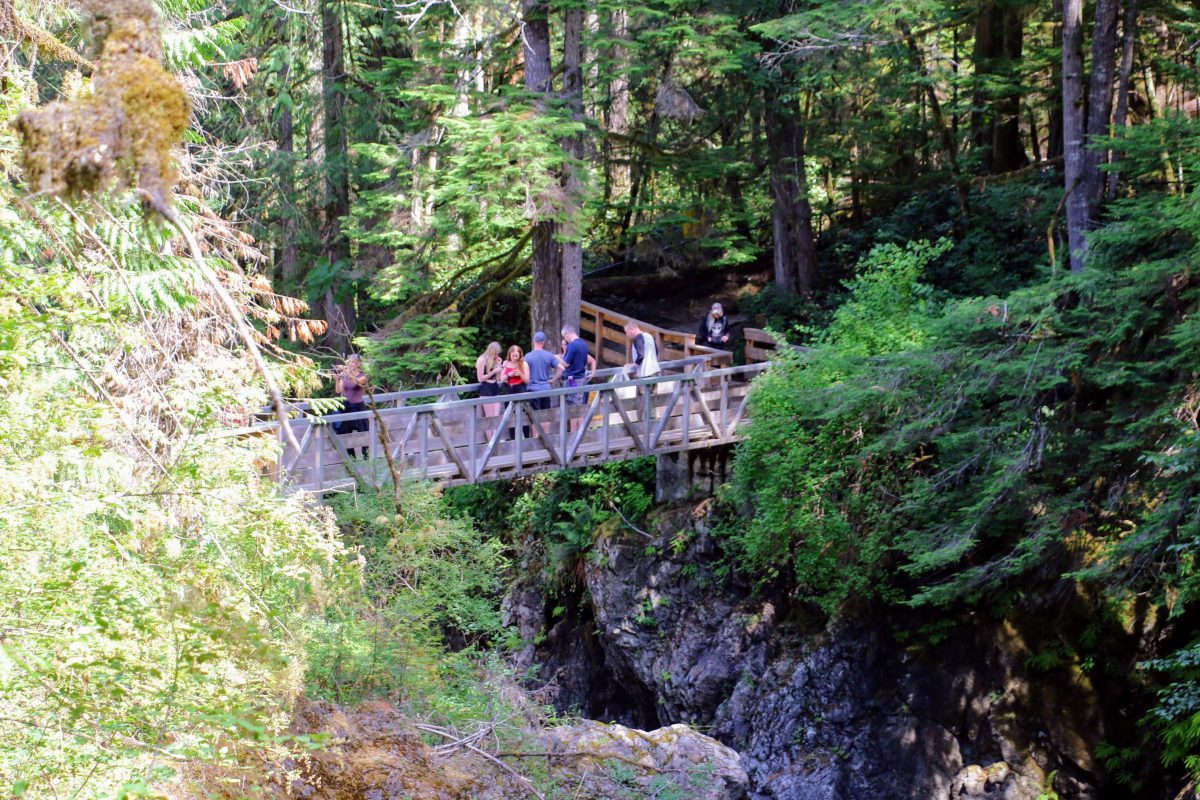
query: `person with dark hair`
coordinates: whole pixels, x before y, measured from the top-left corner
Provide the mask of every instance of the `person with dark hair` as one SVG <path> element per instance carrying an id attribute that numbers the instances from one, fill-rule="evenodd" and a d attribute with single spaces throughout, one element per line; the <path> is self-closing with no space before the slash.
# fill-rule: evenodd
<path id="1" fill-rule="evenodd" d="M 713 303 L 709 314 L 702 319 L 699 326 L 697 337 L 697 344 L 720 349 L 729 342 L 729 323 L 724 314 L 722 305 L 718 303 Z"/>
<path id="2" fill-rule="evenodd" d="M 576 328 L 571 325 L 564 325 L 560 331 L 563 344 L 563 355 L 559 358 L 563 370 L 562 377 L 564 387 L 571 388 L 581 387 L 587 384 L 596 368 L 596 361 L 588 351 L 587 343 L 579 337 Z M 583 392 L 565 395 L 564 401 L 569 406 L 585 405 L 589 394 Z M 572 431 L 576 430 L 581 421 L 580 417 L 573 417 L 570 423 Z"/>

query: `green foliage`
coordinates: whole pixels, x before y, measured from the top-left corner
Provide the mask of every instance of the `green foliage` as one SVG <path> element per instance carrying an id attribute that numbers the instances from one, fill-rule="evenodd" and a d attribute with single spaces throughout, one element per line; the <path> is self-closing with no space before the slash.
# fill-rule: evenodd
<path id="1" fill-rule="evenodd" d="M 862 397 L 856 405 L 830 408 L 832 399 L 820 392 L 818 370 L 805 362 L 806 357 L 789 352 L 771 372 L 755 381 L 752 413 L 755 421 L 750 436 L 739 447 L 731 498 L 736 505 L 754 510 L 750 521 L 732 519 L 724 528 L 737 565 L 761 586 L 783 584 L 815 598 L 829 611 L 856 592 L 871 591 L 876 586 L 890 539 L 886 530 L 855 530 L 852 515 L 855 510 L 868 511 L 887 494 L 888 466 L 857 458 L 856 431 L 862 430 L 864 413 L 879 422 L 888 412 L 871 408 L 874 398 Z"/>
<path id="2" fill-rule="evenodd" d="M 392 497 L 367 494 L 338 498 L 334 504 L 345 543 L 355 551 L 362 567 L 339 589 L 340 602 L 327 607 L 322 617 L 313 619 L 308 630 L 312 640 L 307 686 L 309 695 L 350 703 L 383 696 L 406 704 L 413 712 L 462 722 L 482 716 L 490 696 L 472 675 L 482 649 L 503 634 L 497 605 L 505 562 L 500 542 L 481 534 L 468 519 L 447 515 L 439 498 L 426 486 L 410 485 L 402 492 L 400 513 L 395 512 Z M 458 644 L 455 653 L 447 652 L 446 641 Z"/>
<path id="3" fill-rule="evenodd" d="M 1053 787 L 1054 782 L 1057 777 L 1058 771 L 1054 770 L 1047 774 L 1045 782 L 1041 792 L 1035 800 L 1060 800 L 1060 796 Z"/>
<path id="4" fill-rule="evenodd" d="M 473 363 L 478 354 L 474 349 L 474 328 L 458 326 L 456 316 L 449 312 L 438 315 L 421 315 L 405 320 L 384 336 L 359 338 L 356 342 L 362 349 L 370 364 L 372 378 L 385 387 L 408 388 L 457 382 L 460 374 L 458 370 L 460 365 L 471 365 L 465 376 L 468 382 L 475 382 Z"/>
<path id="5" fill-rule="evenodd" d="M 527 480 L 453 489 L 446 495 L 451 506 L 472 515 L 484 530 L 501 531 L 518 543 L 535 542 L 544 550 L 548 577 L 560 585 L 572 584 L 577 580 L 580 561 L 588 557 L 598 532 L 607 526 L 637 524 L 653 508 L 655 473 L 653 457 L 581 469 L 539 475 Z"/>
<path id="6" fill-rule="evenodd" d="M 0 367 L 6 380 L 0 395 L 0 536 L 5 541 L 0 567 L 0 776 L 27 796 L 120 796 L 170 781 L 183 759 L 229 761 L 232 748 L 272 748 L 285 739 L 288 707 L 303 687 L 307 642 L 303 629 L 350 566 L 326 515 L 300 497 L 281 498 L 257 468 L 274 445 L 207 435 L 225 424 L 225 411 L 263 402 L 248 360 L 220 347 L 194 308 L 203 297 L 176 261 L 155 256 L 163 240 L 159 231 L 98 223 L 99 233 L 89 233 L 61 208 L 39 203 L 17 217 L 8 205 L 0 239 Z M 114 202 L 92 208 L 98 218 L 120 219 L 129 209 Z"/>
<path id="7" fill-rule="evenodd" d="M 1145 721 L 1159 736 L 1163 746 L 1163 760 L 1166 765 L 1182 764 L 1193 774 L 1200 774 L 1200 643 L 1194 643 L 1166 658 L 1149 661 L 1142 667 L 1167 675 L 1171 681 L 1158 692 L 1158 704 Z"/>
<path id="8" fill-rule="evenodd" d="M 831 347 L 846 355 L 863 357 L 914 349 L 925 343 L 929 326 L 936 309 L 930 287 L 919 282 L 929 265 L 952 248 L 952 240 L 942 239 L 936 243 L 912 242 L 903 247 L 892 244 L 878 245 L 859 263 L 856 277 L 845 285 L 850 295 L 836 311 L 828 327 L 819 340 L 818 346 Z"/>
<path id="9" fill-rule="evenodd" d="M 1200 260 L 1200 217 L 1194 188 L 1185 193 L 1145 194 L 1115 203 L 1110 223 L 1092 237 L 1092 268 L 1078 275 L 1061 276 L 1006 295 L 934 302 L 926 293 L 904 294 L 921 271 L 896 248 L 878 250 L 901 269 L 875 271 L 853 285 L 817 352 L 786 355 L 752 390 L 752 426 L 739 451 L 731 502 L 754 513 L 750 522 L 726 527 L 734 564 L 764 587 L 782 588 L 831 611 L 853 596 L 941 607 L 1005 604 L 1013 588 L 1079 584 L 1119 604 L 1130 591 L 1143 593 L 1178 618 L 1194 610 L 1200 585 L 1195 564 L 1200 538 L 1196 355 L 1200 350 L 1200 287 L 1194 271 Z M 1197 768 L 1197 676 L 1193 647 L 1146 665 L 1170 678 L 1152 715 L 1168 763 Z M 1099 616 L 1070 643 L 1046 643 L 1028 658 L 1027 668 L 1046 671 L 1078 659 L 1081 670 L 1095 667 L 1099 625 L 1115 625 Z M 1157 137 L 1125 139 L 1129 180 L 1151 183 L 1162 162 L 1144 157 L 1156 141 L 1183 133 L 1169 120 Z M 1191 168 L 1200 150 L 1194 129 L 1179 158 Z M 900 308 L 897 321 L 887 319 L 887 309 Z"/>

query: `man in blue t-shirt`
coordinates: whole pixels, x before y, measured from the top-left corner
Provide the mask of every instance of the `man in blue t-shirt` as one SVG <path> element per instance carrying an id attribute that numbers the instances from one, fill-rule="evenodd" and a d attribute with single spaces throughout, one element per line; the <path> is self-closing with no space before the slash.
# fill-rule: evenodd
<path id="1" fill-rule="evenodd" d="M 551 383 L 558 378 L 561 360 L 553 354 L 545 350 L 547 338 L 545 333 L 539 331 L 534 334 L 532 349 L 524 358 L 529 368 L 529 392 L 545 391 L 551 388 Z M 542 410 L 550 408 L 550 398 L 535 398 L 530 401 L 530 407 L 535 410 Z"/>
<path id="2" fill-rule="evenodd" d="M 564 324 L 561 333 L 565 348 L 561 361 L 564 369 L 563 376 L 565 387 L 576 387 L 584 385 L 595 368 L 595 360 L 590 356 L 586 342 L 580 338 L 574 326 Z M 567 405 L 582 405 L 586 400 L 586 393 L 566 395 Z"/>

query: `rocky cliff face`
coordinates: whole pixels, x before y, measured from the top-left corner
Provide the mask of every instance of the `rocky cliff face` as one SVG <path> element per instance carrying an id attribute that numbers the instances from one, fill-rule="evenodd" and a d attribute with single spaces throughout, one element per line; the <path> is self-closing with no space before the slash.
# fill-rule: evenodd
<path id="1" fill-rule="evenodd" d="M 1057 624 L 1053 617 L 1019 625 L 1011 615 L 950 620 L 906 618 L 860 609 L 830 620 L 756 599 L 713 572 L 719 553 L 701 508 L 663 515 L 657 529 L 668 533 L 653 541 L 629 530 L 610 531 L 599 539 L 574 596 L 552 601 L 567 612 L 554 616 L 537 578 L 527 578 L 510 598 L 509 615 L 528 639 L 541 642 L 529 656 L 543 666 L 543 678 L 557 680 L 559 706 L 645 728 L 684 722 L 700 727 L 740 752 L 754 800 L 874 800 L 878 798 L 1000 798 L 1026 800 L 1057 796 L 1083 799 L 1128 796 L 1113 786 L 1093 757 L 1097 745 L 1128 729 L 1119 693 L 1093 683 L 1093 675 L 1065 662 L 1035 673 L 1040 643 L 1025 630 Z M 1047 614 L 1066 613 L 1074 600 L 1067 598 Z M 904 641 L 903 631 L 925 631 Z"/>

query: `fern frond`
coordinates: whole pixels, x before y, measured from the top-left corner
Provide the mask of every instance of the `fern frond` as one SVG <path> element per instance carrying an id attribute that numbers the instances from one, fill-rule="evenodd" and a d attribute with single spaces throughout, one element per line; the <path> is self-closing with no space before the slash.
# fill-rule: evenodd
<path id="1" fill-rule="evenodd" d="M 174 27 L 164 30 L 163 37 L 164 61 L 171 70 L 202 67 L 217 61 L 227 60 L 229 51 L 236 43 L 236 36 L 247 26 L 244 17 L 227 20 L 221 20 L 205 27 L 180 29 Z"/>

